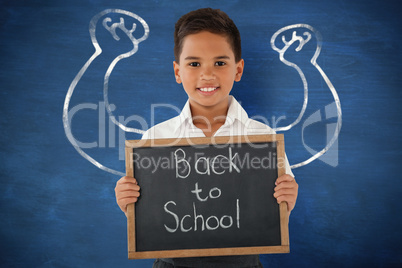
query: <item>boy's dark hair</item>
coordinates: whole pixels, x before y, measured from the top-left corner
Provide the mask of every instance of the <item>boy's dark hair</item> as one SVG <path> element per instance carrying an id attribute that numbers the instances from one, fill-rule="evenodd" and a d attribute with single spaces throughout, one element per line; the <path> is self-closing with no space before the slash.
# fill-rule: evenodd
<path id="1" fill-rule="evenodd" d="M 212 33 L 226 36 L 235 56 L 235 61 L 237 62 L 241 60 L 241 41 L 240 34 L 236 26 L 226 13 L 218 9 L 207 8 L 203 8 L 188 13 L 182 16 L 177 22 L 175 26 L 174 41 L 174 54 L 176 62 L 179 63 L 179 60 L 183 45 L 184 38 L 188 35 L 198 33 L 202 31 L 207 31 Z"/>

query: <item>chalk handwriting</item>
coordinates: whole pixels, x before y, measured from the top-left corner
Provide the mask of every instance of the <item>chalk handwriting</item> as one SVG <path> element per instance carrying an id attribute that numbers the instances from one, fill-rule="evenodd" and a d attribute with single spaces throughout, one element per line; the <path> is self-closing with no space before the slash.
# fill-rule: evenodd
<path id="1" fill-rule="evenodd" d="M 232 173 L 234 170 L 240 173 L 240 169 L 235 162 L 235 158 L 238 157 L 238 153 L 233 154 L 230 146 L 228 152 L 228 156 L 218 155 L 212 158 L 208 157 L 201 157 L 197 159 L 195 163 L 194 168 L 197 174 L 204 175 L 211 175 L 211 172 L 217 175 L 220 175 L 226 172 L 227 169 L 229 173 Z M 190 174 L 192 169 L 190 164 L 188 160 L 186 160 L 186 155 L 183 149 L 179 148 L 174 152 L 175 158 L 176 178 L 181 178 L 186 179 Z M 202 167 L 199 166 L 202 165 Z M 221 171 L 218 170 L 221 169 Z"/>
<path id="2" fill-rule="evenodd" d="M 233 227 L 240 229 L 240 212 L 239 199 L 236 199 L 236 216 L 224 215 L 220 217 L 212 215 L 206 218 L 202 214 L 198 214 L 195 203 L 192 203 L 193 213 L 184 215 L 180 218 L 176 213 L 172 211 L 172 206 L 178 206 L 174 201 L 168 201 L 164 206 L 164 211 L 168 214 L 173 217 L 175 224 L 172 228 L 164 224 L 166 231 L 170 233 L 174 233 L 179 230 L 182 232 L 197 231 L 197 230 L 204 231 L 206 230 L 211 231 L 215 230 L 219 228 L 225 229 Z M 233 226 L 234 222 L 233 220 L 234 216 L 236 219 L 236 226 Z"/>
<path id="3" fill-rule="evenodd" d="M 215 199 L 220 197 L 221 195 L 221 190 L 219 188 L 215 187 L 210 190 L 208 195 L 204 198 L 201 198 L 199 194 L 202 192 L 202 191 L 203 190 L 198 188 L 198 183 L 199 182 L 195 183 L 195 189 L 190 192 L 193 193 L 194 193 L 199 201 L 204 202 L 208 200 L 208 198 Z M 217 194 L 215 195 L 212 193 L 217 192 Z"/>

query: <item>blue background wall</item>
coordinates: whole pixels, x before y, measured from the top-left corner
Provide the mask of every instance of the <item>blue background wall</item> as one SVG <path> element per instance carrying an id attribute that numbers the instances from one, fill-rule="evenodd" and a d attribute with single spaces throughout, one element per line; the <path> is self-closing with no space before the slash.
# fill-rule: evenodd
<path id="1" fill-rule="evenodd" d="M 186 100 L 185 92 L 175 83 L 172 68 L 174 23 L 184 13 L 205 6 L 223 9 L 235 21 L 242 35 L 243 54 L 246 64 L 245 74 L 241 82 L 236 84 L 232 92 L 251 116 L 287 116 L 281 125 L 289 124 L 298 116 L 303 98 L 303 85 L 295 70 L 281 63 L 269 43 L 271 36 L 282 27 L 296 23 L 306 23 L 316 28 L 323 35 L 323 47 L 318 62 L 335 86 L 342 104 L 343 124 L 336 150 L 331 152 L 335 166 L 317 159 L 309 165 L 293 170 L 300 186 L 297 205 L 290 218 L 291 254 L 261 256 L 266 267 L 399 267 L 402 261 L 401 209 L 402 183 L 400 172 L 401 156 L 401 101 L 402 21 L 399 1 L 249 1 L 127 1 L 0 1 L 0 112 L 0 219 L 0 262 L 2 267 L 151 267 L 152 260 L 127 260 L 125 216 L 115 203 L 114 186 L 120 177 L 100 170 L 79 155 L 66 138 L 62 122 L 62 112 L 65 96 L 72 80 L 94 51 L 88 32 L 89 21 L 97 13 L 108 8 L 118 8 L 134 12 L 146 20 L 150 27 L 150 35 L 133 57 L 121 61 L 113 71 L 110 82 L 110 102 L 116 105 L 116 116 L 138 115 L 144 118 L 148 127 L 152 124 L 151 104 L 168 103 L 181 108 Z M 109 131 L 109 122 L 98 122 L 101 110 L 103 76 L 112 59 L 125 47 L 109 40 L 100 32 L 104 53 L 95 60 L 77 86 L 69 107 L 84 103 L 98 104 L 95 110 L 88 109 L 76 114 L 72 123 L 73 133 L 78 140 L 100 143 L 98 132 L 103 126 Z M 299 125 L 285 133 L 286 149 L 291 165 L 311 157 L 301 141 L 302 125 L 309 116 L 332 102 L 328 86 L 308 62 L 313 52 L 307 48 L 294 57 L 306 75 L 309 85 L 309 104 L 304 117 Z M 124 161 L 119 158 L 118 130 L 112 130 L 116 137 L 106 135 L 105 147 L 84 150 L 105 166 L 124 172 Z M 336 122 L 336 118 L 312 126 L 304 131 L 305 143 L 315 150 L 321 150 L 326 145 L 326 125 Z M 155 115 L 155 124 L 178 114 L 173 109 L 158 108 Z M 139 134 L 129 134 L 126 139 L 139 139 Z M 142 127 L 133 121 L 132 127 Z"/>

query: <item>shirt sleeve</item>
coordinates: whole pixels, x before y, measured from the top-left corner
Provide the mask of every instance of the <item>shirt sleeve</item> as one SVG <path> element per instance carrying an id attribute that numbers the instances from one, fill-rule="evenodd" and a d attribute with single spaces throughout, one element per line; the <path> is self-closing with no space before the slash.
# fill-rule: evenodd
<path id="1" fill-rule="evenodd" d="M 145 131 L 141 139 L 150 139 L 150 131 L 148 130 L 146 131 Z"/>
<path id="2" fill-rule="evenodd" d="M 285 166 L 286 169 L 285 173 L 292 176 L 293 178 L 294 176 L 294 175 L 290 167 L 290 165 L 286 154 L 285 153 L 286 168 Z"/>

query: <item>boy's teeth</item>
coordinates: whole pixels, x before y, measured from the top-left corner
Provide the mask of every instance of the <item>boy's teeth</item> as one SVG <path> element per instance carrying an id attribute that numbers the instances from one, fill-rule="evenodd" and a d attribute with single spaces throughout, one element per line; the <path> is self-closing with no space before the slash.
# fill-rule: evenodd
<path id="1" fill-rule="evenodd" d="M 204 92 L 208 92 L 212 91 L 216 89 L 215 87 L 211 87 L 207 88 L 200 88 L 200 90 Z"/>

